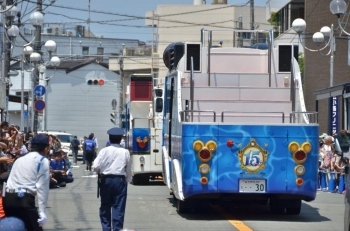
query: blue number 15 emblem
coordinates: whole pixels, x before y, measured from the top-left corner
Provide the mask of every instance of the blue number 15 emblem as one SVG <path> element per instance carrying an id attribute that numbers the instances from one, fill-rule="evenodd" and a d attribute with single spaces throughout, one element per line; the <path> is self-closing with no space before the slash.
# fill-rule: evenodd
<path id="1" fill-rule="evenodd" d="M 261 152 L 260 151 L 256 151 L 250 150 L 249 152 L 244 154 L 244 165 L 247 166 L 259 166 L 261 162 L 260 156 Z"/>

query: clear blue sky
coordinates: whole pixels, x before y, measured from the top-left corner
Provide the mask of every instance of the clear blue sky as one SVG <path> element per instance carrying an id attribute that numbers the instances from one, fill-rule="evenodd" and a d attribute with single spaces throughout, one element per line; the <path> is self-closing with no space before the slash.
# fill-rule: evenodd
<path id="1" fill-rule="evenodd" d="M 142 19 L 147 11 L 151 11 L 156 9 L 157 5 L 184 4 L 193 4 L 193 0 L 91 0 L 90 10 L 90 18 L 92 22 L 90 25 L 91 31 L 96 35 L 102 35 L 106 38 L 116 38 L 139 39 L 146 42 L 150 41 L 152 38 L 152 28 L 145 28 L 145 20 Z M 86 21 L 89 16 L 88 7 L 89 0 L 56 0 L 53 6 L 51 6 L 44 10 L 46 23 L 63 22 L 72 24 L 66 24 L 66 27 L 78 25 L 77 22 L 87 27 Z M 235 4 L 240 5 L 248 3 L 250 0 L 228 0 L 228 4 Z M 267 0 L 255 0 L 255 6 L 265 6 Z M 20 5 L 19 7 L 23 13 L 24 9 L 30 10 L 33 9 L 33 6 Z M 45 4 L 49 4 L 51 0 L 43 0 L 44 7 L 45 9 Z M 211 4 L 211 0 L 207 0 L 207 4 Z M 31 0 L 33 4 L 37 0 Z M 131 17 L 129 16 L 136 16 L 136 18 Z M 141 19 L 137 19 L 137 17 L 141 17 Z M 117 20 L 125 20 L 123 21 L 115 21 Z M 102 13 L 93 12 L 98 11 Z"/>

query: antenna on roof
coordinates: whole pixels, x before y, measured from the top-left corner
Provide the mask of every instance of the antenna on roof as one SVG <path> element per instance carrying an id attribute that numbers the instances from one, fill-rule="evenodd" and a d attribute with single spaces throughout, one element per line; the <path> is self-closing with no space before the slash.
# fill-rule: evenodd
<path id="1" fill-rule="evenodd" d="M 89 34 L 89 39 L 91 37 L 90 24 L 91 18 L 90 20 L 91 7 L 90 2 L 91 4 L 91 0 L 89 0 L 88 7 L 89 15 L 87 21 L 88 28 Z M 90 39 L 89 40 L 90 42 Z"/>

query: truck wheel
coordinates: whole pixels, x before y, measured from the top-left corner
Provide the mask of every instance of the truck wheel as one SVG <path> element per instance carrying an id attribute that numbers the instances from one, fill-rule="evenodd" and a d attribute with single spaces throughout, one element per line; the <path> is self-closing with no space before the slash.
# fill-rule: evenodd
<path id="1" fill-rule="evenodd" d="M 184 214 L 189 212 L 189 210 L 188 203 L 184 201 L 178 199 L 176 200 L 177 206 L 177 210 L 180 215 L 181 213 Z"/>
<path id="2" fill-rule="evenodd" d="M 281 203 L 279 203 L 279 200 L 271 200 L 270 198 L 270 212 L 272 212 L 274 214 L 283 214 L 285 209 L 284 205 Z"/>
<path id="3" fill-rule="evenodd" d="M 140 183 L 140 176 L 136 175 L 134 175 L 132 181 L 133 185 L 140 185 L 141 181 Z"/>
<path id="4" fill-rule="evenodd" d="M 289 203 L 293 206 L 289 207 L 286 207 L 286 210 L 287 214 L 292 215 L 299 215 L 301 210 L 301 200 L 295 200 L 294 202 L 294 199 L 292 203 Z"/>

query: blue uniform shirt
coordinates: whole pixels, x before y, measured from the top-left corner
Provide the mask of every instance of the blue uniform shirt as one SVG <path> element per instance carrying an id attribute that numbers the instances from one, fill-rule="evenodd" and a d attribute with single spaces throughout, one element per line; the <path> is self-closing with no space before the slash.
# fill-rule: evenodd
<path id="1" fill-rule="evenodd" d="M 61 160 L 57 161 L 55 159 L 51 159 L 51 161 L 50 166 L 52 170 L 63 170 L 64 164 L 65 163 Z"/>
<path id="2" fill-rule="evenodd" d="M 88 139 L 84 142 L 84 147 L 86 151 L 94 151 L 96 146 L 96 144 L 94 140 Z"/>

